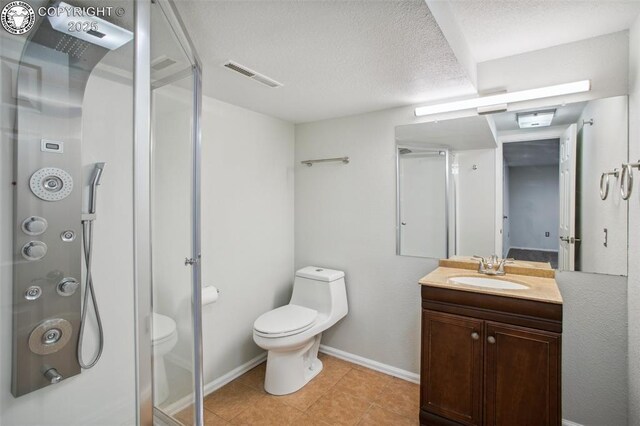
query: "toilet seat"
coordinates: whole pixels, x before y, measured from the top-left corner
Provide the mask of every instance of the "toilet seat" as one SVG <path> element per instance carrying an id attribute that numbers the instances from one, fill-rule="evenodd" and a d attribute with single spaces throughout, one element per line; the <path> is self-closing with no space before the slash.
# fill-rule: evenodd
<path id="1" fill-rule="evenodd" d="M 161 314 L 153 313 L 152 340 L 154 345 L 158 344 L 171 339 L 176 331 L 176 325 L 175 321 L 171 318 Z"/>
<path id="2" fill-rule="evenodd" d="M 312 327 L 318 314 L 316 310 L 293 304 L 289 304 L 268 312 L 260 316 L 254 323 L 254 331 L 259 335 L 265 337 L 272 338 L 288 336 L 300 333 L 307 330 Z"/>

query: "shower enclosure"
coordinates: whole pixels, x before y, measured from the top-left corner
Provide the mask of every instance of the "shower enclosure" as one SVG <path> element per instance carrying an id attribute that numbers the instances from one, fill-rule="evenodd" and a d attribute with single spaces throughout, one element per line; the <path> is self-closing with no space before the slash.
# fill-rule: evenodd
<path id="1" fill-rule="evenodd" d="M 177 424 L 176 415 L 184 422 L 202 425 L 202 382 L 199 182 L 201 85 L 199 61 L 174 4 L 168 0 L 46 1 L 1 3 L 24 33 L 0 32 L 0 94 L 2 99 L 0 169 L 0 425 Z"/>

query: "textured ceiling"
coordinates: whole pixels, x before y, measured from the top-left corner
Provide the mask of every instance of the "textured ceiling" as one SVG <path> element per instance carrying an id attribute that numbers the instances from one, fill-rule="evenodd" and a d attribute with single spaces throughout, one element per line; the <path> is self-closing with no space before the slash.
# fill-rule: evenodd
<path id="1" fill-rule="evenodd" d="M 456 20 L 476 62 L 481 62 L 554 46 L 628 29 L 640 11 L 640 2 L 636 0 L 621 1 L 615 0 L 584 1 L 566 0 L 545 1 L 537 0 L 460 0 L 449 3 Z"/>
<path id="2" fill-rule="evenodd" d="M 253 110 L 298 123 L 349 115 L 417 103 L 433 102 L 439 99 L 476 94 L 423 0 L 408 1 L 178 1 L 177 5 L 204 65 L 203 90 L 206 95 Z M 221 66 L 228 60 L 233 60 L 284 84 L 281 88 L 271 89 Z"/>

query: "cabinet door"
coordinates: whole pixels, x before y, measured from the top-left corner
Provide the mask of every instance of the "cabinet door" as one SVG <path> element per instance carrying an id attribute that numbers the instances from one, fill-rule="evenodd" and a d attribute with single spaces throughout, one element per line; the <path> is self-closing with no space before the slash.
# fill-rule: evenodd
<path id="1" fill-rule="evenodd" d="M 481 425 L 482 409 L 482 369 L 483 321 L 466 317 L 446 314 L 423 309 L 422 336 L 421 408 L 426 411 L 468 425 Z"/>
<path id="2" fill-rule="evenodd" d="M 485 426 L 509 426 L 559 426 L 561 421 L 560 394 L 560 334 L 534 330 L 497 323 L 487 322 L 485 333 L 487 341 L 485 345 L 485 376 L 484 380 L 485 396 Z"/>

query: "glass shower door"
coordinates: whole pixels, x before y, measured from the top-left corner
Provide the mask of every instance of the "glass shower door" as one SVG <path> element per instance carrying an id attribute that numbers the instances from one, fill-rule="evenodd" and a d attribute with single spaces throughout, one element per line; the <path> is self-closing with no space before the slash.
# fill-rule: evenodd
<path id="1" fill-rule="evenodd" d="M 151 166 L 151 223 L 153 312 L 152 316 L 154 403 L 156 417 L 168 422 L 175 420 L 185 425 L 198 424 L 202 409 L 202 400 L 200 332 L 199 224 L 198 111 L 198 74 L 196 65 L 173 14 L 170 3 L 153 3 L 151 10 L 151 83 L 152 93 L 151 116 L 152 149 Z"/>

